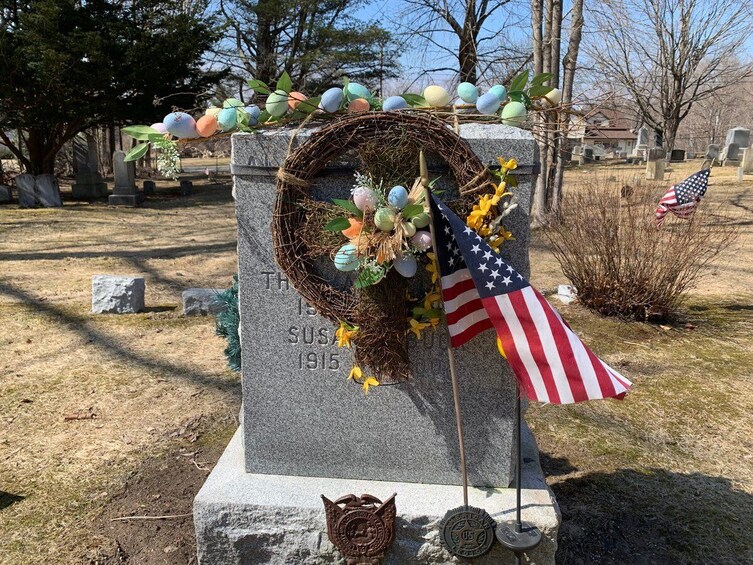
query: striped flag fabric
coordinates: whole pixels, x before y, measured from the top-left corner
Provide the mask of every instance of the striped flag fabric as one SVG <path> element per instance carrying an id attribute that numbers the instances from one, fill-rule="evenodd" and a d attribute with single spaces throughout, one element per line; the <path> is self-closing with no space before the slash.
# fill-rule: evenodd
<path id="1" fill-rule="evenodd" d="M 678 217 L 684 219 L 691 217 L 694 213 L 697 205 L 706 192 L 710 173 L 710 169 L 703 169 L 689 177 L 680 183 L 670 187 L 659 201 L 655 213 L 657 228 L 662 225 L 668 213 L 672 213 Z"/>
<path id="2" fill-rule="evenodd" d="M 490 248 L 488 244 L 438 199 L 433 194 L 431 203 L 437 258 L 441 276 L 440 280 L 447 324 L 452 347 L 459 347 L 483 331 L 494 328 L 501 342 L 506 357 L 528 399 L 549 403 L 566 404 L 588 400 L 623 396 L 632 385 L 628 380 L 595 356 L 570 328 L 539 292 L 530 285 L 527 280 Z"/>

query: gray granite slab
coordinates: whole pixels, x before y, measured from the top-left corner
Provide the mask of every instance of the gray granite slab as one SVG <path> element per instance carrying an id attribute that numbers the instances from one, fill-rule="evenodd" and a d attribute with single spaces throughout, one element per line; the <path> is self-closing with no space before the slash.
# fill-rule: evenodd
<path id="1" fill-rule="evenodd" d="M 29 208 L 37 206 L 38 203 L 36 193 L 36 180 L 34 175 L 24 173 L 15 177 L 15 182 L 18 193 L 18 200 L 20 208 Z"/>
<path id="2" fill-rule="evenodd" d="M 93 275 L 92 280 L 92 313 L 115 313 L 119 314 L 128 313 L 135 313 L 143 311 L 145 306 L 145 279 L 141 277 L 135 277 L 112 275 Z"/>
<path id="3" fill-rule="evenodd" d="M 40 174 L 35 178 L 36 186 L 36 193 L 38 201 L 42 207 L 62 207 L 62 202 L 58 182 L 54 174 Z"/>
<path id="4" fill-rule="evenodd" d="M 0 185 L 0 204 L 13 202 L 13 195 L 11 187 L 7 185 Z"/>
<path id="5" fill-rule="evenodd" d="M 270 225 L 276 190 L 274 176 L 291 143 L 290 129 L 258 134 L 234 134 L 232 159 L 238 220 L 241 332 L 243 344 L 243 380 L 246 468 L 247 472 L 444 484 L 460 484 L 459 459 L 446 348 L 447 336 L 443 328 L 409 344 L 416 377 L 409 383 L 375 388 L 367 397 L 346 377 L 352 365 L 350 350 L 336 347 L 333 324 L 314 313 L 290 285 L 273 260 Z M 457 357 L 471 484 L 482 486 L 506 486 L 510 483 L 515 384 L 512 374 L 497 352 L 494 333 L 489 330 L 456 352 Z M 520 185 L 516 191 L 520 205 L 505 224 L 515 233 L 516 241 L 503 247 L 503 254 L 520 272 L 528 273 L 528 216 L 538 160 L 536 144 L 530 134 L 514 127 L 473 125 L 460 130 L 485 163 L 495 163 L 497 156 L 515 157 L 520 164 Z M 347 197 L 353 181 L 352 171 L 339 167 L 316 181 L 311 192 L 317 198 Z M 292 143 L 294 147 L 310 134 L 304 130 Z M 444 197 L 452 198 L 454 187 L 450 187 Z"/>

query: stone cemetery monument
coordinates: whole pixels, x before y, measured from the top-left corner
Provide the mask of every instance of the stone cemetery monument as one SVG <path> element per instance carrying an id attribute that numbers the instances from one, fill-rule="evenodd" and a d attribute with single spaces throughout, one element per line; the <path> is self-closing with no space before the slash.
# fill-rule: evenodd
<path id="1" fill-rule="evenodd" d="M 183 312 L 184 316 L 200 316 L 215 315 L 225 310 L 225 305 L 219 298 L 220 293 L 224 292 L 224 289 L 199 288 L 186 289 L 182 294 Z"/>
<path id="2" fill-rule="evenodd" d="M 447 354 L 448 335 L 444 323 L 407 342 L 413 376 L 409 381 L 372 387 L 367 396 L 347 375 L 353 364 L 353 349 L 338 347 L 334 324 L 303 300 L 273 256 L 274 242 L 270 227 L 275 213 L 278 169 L 292 150 L 307 142 L 316 128 L 291 127 L 251 134 L 235 133 L 232 138 L 232 166 L 238 226 L 240 332 L 243 346 L 243 404 L 240 427 L 194 501 L 194 516 L 200 565 L 287 563 L 345 563 L 327 538 L 322 494 L 332 500 L 344 495 L 369 493 L 384 501 L 396 493 L 397 532 L 385 562 L 391 564 L 455 562 L 439 540 L 439 523 L 447 511 L 462 504 L 458 440 Z M 463 416 L 471 505 L 483 508 L 499 522 L 513 518 L 516 491 L 509 488 L 515 468 L 513 435 L 516 388 L 514 377 L 497 352 L 493 329 L 482 334 L 455 351 Z M 502 255 L 521 273 L 528 275 L 529 213 L 538 167 L 538 148 L 530 132 L 496 124 L 460 124 L 459 134 L 485 165 L 496 164 L 498 156 L 517 158 L 517 207 L 504 221 L 516 238 L 501 246 Z M 542 530 L 544 541 L 527 555 L 537 564 L 553 563 L 559 517 L 553 497 L 543 481 L 533 436 L 524 430 L 523 517 Z M 308 197 L 321 202 L 350 198 L 357 158 L 351 155 L 330 162 L 309 187 Z M 445 162 L 430 158 L 430 177 L 439 177 L 445 201 L 458 196 Z M 353 280 L 331 268 L 332 260 L 314 266 L 332 288 L 347 289 Z M 474 563 L 512 563 L 515 555 L 496 543 L 489 554 Z"/>
<path id="3" fill-rule="evenodd" d="M 646 166 L 646 180 L 663 180 L 666 167 L 666 150 L 662 148 L 655 148 L 648 151 L 648 154 Z"/>
<path id="4" fill-rule="evenodd" d="M 72 194 L 74 199 L 89 199 L 107 196 L 108 192 L 107 185 L 99 172 L 99 161 L 95 137 L 88 134 L 78 134 L 73 141 L 73 147 L 75 182 L 72 186 Z"/>
<path id="5" fill-rule="evenodd" d="M 679 149 L 672 149 L 670 156 L 670 162 L 674 163 L 685 162 L 685 150 Z"/>
<path id="6" fill-rule="evenodd" d="M 749 173 L 753 172 L 753 147 L 748 147 L 743 150 L 742 156 L 741 167 L 744 173 Z"/>
<path id="7" fill-rule="evenodd" d="M 728 146 L 733 143 L 737 144 L 739 148 L 745 148 L 750 146 L 750 130 L 746 128 L 737 126 L 739 127 L 729 129 L 726 135 L 725 146 Z"/>
<path id="8" fill-rule="evenodd" d="M 98 314 L 105 313 L 135 313 L 143 311 L 145 306 L 145 279 L 141 277 L 106 275 L 93 275 L 92 280 L 92 313 Z"/>
<path id="9" fill-rule="evenodd" d="M 740 163 L 740 146 L 734 142 L 727 145 L 722 151 L 720 159 L 723 166 L 738 166 Z"/>
<path id="10" fill-rule="evenodd" d="M 35 188 L 37 200 L 42 207 L 58 207 L 62 206 L 62 202 L 58 182 L 54 174 L 41 174 L 36 176 L 35 182 L 36 186 Z"/>
<path id="11" fill-rule="evenodd" d="M 646 158 L 646 155 L 649 148 L 649 139 L 650 131 L 648 127 L 642 126 L 638 131 L 636 137 L 636 144 L 629 158 L 631 162 L 642 161 Z"/>
<path id="12" fill-rule="evenodd" d="M 11 203 L 13 200 L 11 187 L 7 185 L 0 185 L 0 204 Z"/>
<path id="13" fill-rule="evenodd" d="M 709 144 L 705 154 L 705 158 L 711 160 L 713 164 L 713 162 L 719 159 L 720 153 L 720 149 L 719 145 L 715 144 Z"/>
<path id="14" fill-rule="evenodd" d="M 145 196 L 154 195 L 156 191 L 156 182 L 151 180 L 144 180 L 143 183 L 143 192 Z"/>
<path id="15" fill-rule="evenodd" d="M 36 192 L 36 180 L 34 175 L 24 173 L 15 177 L 15 182 L 18 193 L 18 200 L 20 208 L 29 208 L 36 207 L 38 203 Z"/>
<path id="16" fill-rule="evenodd" d="M 135 161 L 125 162 L 126 153 L 122 151 L 115 151 L 113 154 L 113 166 L 115 182 L 113 193 L 109 196 L 108 203 L 111 205 L 122 205 L 136 207 L 141 205 L 143 201 L 143 194 L 137 188 L 135 182 Z"/>

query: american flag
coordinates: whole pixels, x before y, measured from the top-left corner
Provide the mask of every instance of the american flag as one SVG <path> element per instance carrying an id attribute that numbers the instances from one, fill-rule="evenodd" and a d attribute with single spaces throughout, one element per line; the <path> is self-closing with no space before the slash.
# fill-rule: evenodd
<path id="1" fill-rule="evenodd" d="M 490 248 L 488 244 L 433 195 L 431 205 L 446 320 L 452 347 L 459 347 L 483 331 L 494 328 L 501 342 L 507 359 L 528 399 L 550 403 L 565 404 L 593 399 L 622 396 L 629 390 L 631 383 L 595 356 L 575 334 L 543 297 L 527 280 Z"/>
<path id="2" fill-rule="evenodd" d="M 670 187 L 660 200 L 655 211 L 656 220 L 657 226 L 661 226 L 667 214 L 671 212 L 680 218 L 688 218 L 693 215 L 697 205 L 707 190 L 710 169 L 704 169 L 692 175 L 680 183 Z"/>

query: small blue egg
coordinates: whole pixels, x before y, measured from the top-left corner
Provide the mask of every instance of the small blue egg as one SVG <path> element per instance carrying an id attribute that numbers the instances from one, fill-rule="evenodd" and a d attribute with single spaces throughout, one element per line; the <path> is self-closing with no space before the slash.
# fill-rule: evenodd
<path id="1" fill-rule="evenodd" d="M 347 86 L 347 94 L 348 101 L 352 101 L 359 98 L 367 99 L 367 100 L 371 98 L 371 93 L 367 88 L 362 85 L 358 83 L 354 83 L 350 82 Z"/>
<path id="2" fill-rule="evenodd" d="M 193 138 L 200 137 L 196 129 L 196 123 L 193 117 L 186 113 L 182 112 L 174 112 L 169 114 L 163 119 L 163 123 L 167 131 L 174 136 L 178 138 Z"/>
<path id="3" fill-rule="evenodd" d="M 494 93 L 488 92 L 481 96 L 480 96 L 476 102 L 476 107 L 479 112 L 483 114 L 492 114 L 496 113 L 500 106 L 500 100 Z"/>
<path id="4" fill-rule="evenodd" d="M 237 124 L 237 112 L 236 108 L 232 107 L 230 108 L 226 108 L 220 111 L 217 117 L 218 124 L 223 132 L 229 131 L 235 128 Z"/>
<path id="5" fill-rule="evenodd" d="M 344 94 L 342 89 L 337 87 L 333 87 L 324 92 L 321 97 L 320 107 L 327 112 L 332 113 L 338 111 L 343 101 Z"/>
<path id="6" fill-rule="evenodd" d="M 501 102 L 505 101 L 507 98 L 507 93 L 506 88 L 502 85 L 494 85 L 489 91 L 489 93 L 493 93 Z"/>
<path id="7" fill-rule="evenodd" d="M 417 271 L 417 261 L 413 255 L 403 255 L 396 257 L 394 263 L 394 267 L 397 272 L 404 277 L 407 278 L 413 277 Z"/>
<path id="8" fill-rule="evenodd" d="M 259 107 L 255 105 L 250 105 L 245 107 L 245 110 L 249 117 L 248 124 L 249 126 L 253 126 L 258 123 L 258 119 L 261 113 L 261 111 Z"/>
<path id="9" fill-rule="evenodd" d="M 408 107 L 407 101 L 403 97 L 399 96 L 391 96 L 384 100 L 382 105 L 383 111 L 391 111 L 403 109 Z"/>
<path id="10" fill-rule="evenodd" d="M 395 208 L 399 210 L 403 209 L 407 205 L 408 201 L 408 193 L 405 187 L 398 185 L 393 187 L 390 191 L 388 195 L 388 203 Z"/>
<path id="11" fill-rule="evenodd" d="M 347 272 L 355 270 L 359 265 L 360 262 L 357 255 L 357 249 L 355 245 L 349 243 L 342 246 L 337 252 L 334 259 L 334 265 L 338 270 Z"/>
<path id="12" fill-rule="evenodd" d="M 458 96 L 465 102 L 471 104 L 475 103 L 479 96 L 477 87 L 473 84 L 468 82 L 463 82 L 458 85 L 457 90 Z"/>

